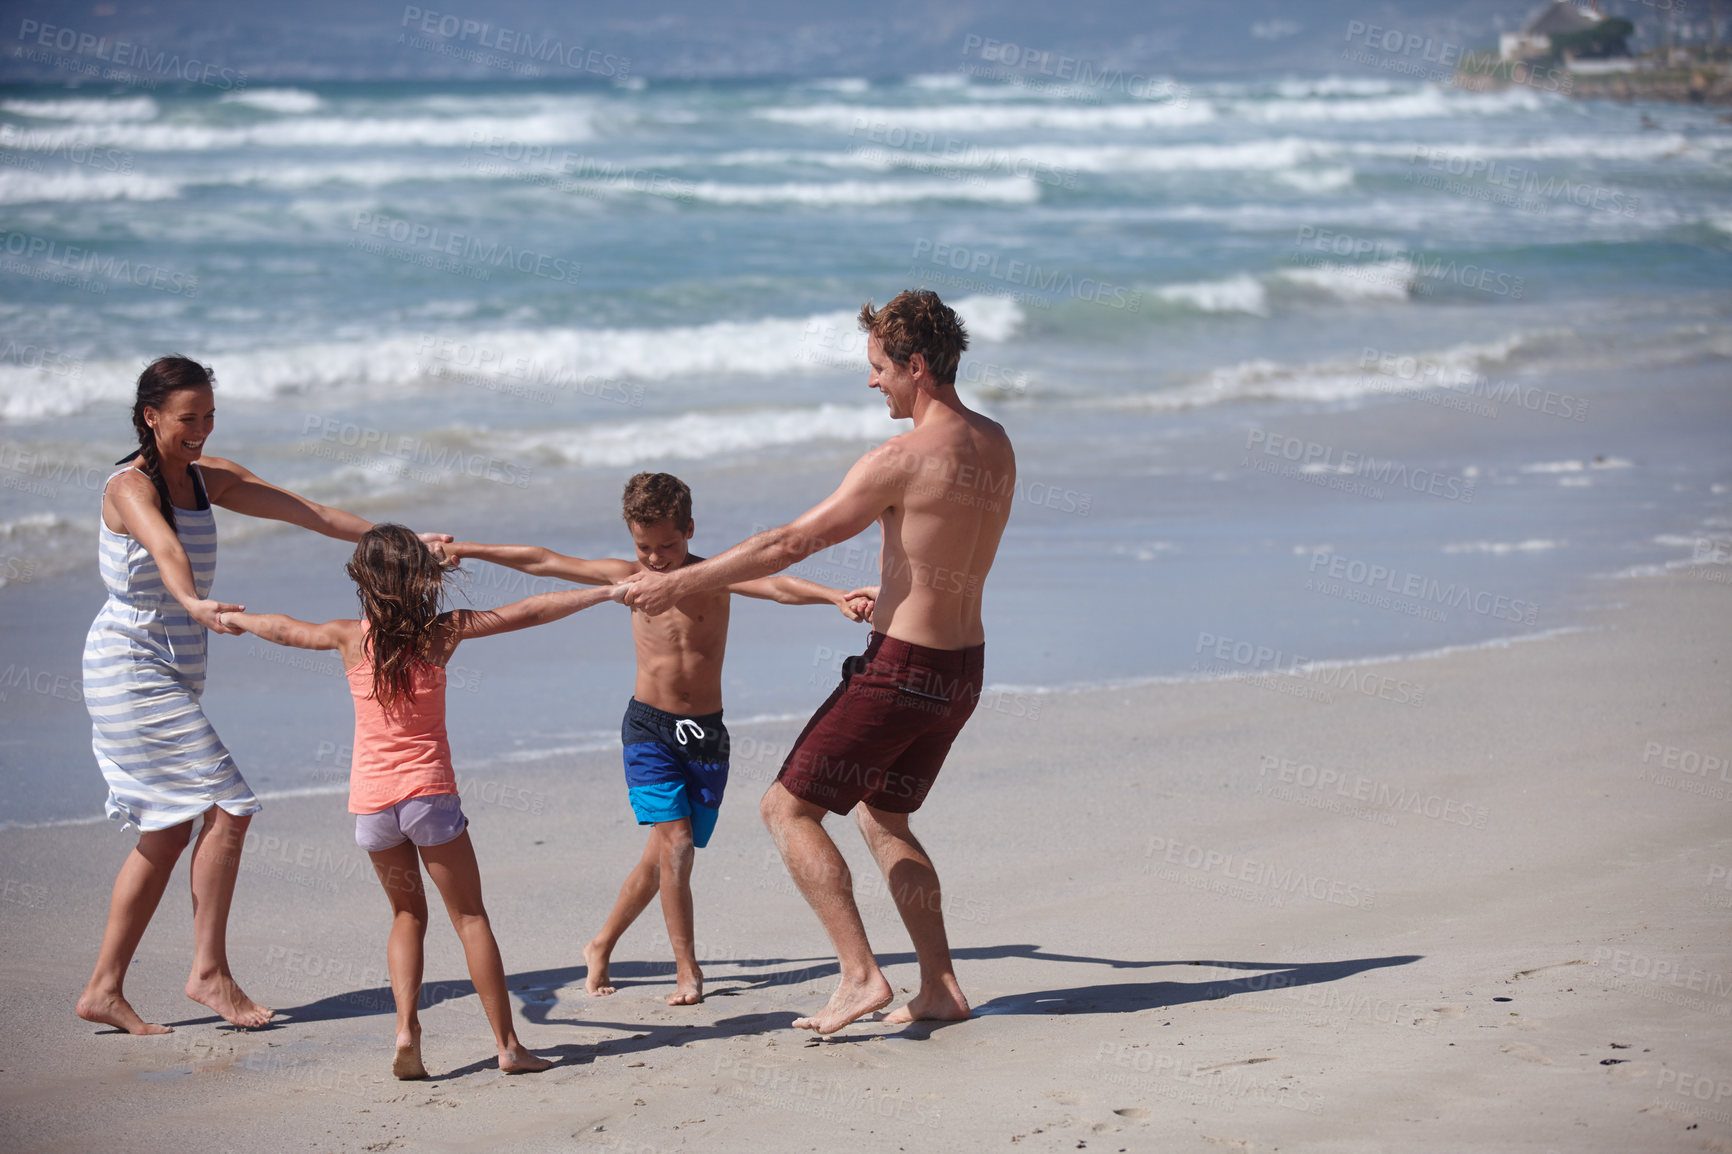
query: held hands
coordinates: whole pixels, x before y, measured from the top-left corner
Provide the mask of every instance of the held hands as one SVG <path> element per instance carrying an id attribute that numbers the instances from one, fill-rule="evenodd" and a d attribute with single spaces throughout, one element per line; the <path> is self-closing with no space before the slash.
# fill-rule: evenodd
<path id="1" fill-rule="evenodd" d="M 621 601 L 651 617 L 667 611 L 679 600 L 677 575 L 670 573 L 658 573 L 645 570 L 632 575 L 630 579 L 615 586 L 624 590 Z"/>
<path id="2" fill-rule="evenodd" d="M 219 634 L 234 635 L 241 635 L 246 631 L 224 624 L 223 614 L 231 612 L 245 612 L 244 606 L 207 599 L 190 603 L 187 607 L 189 613 L 198 623 Z"/>
<path id="3" fill-rule="evenodd" d="M 877 586 L 857 588 L 845 594 L 838 606 L 842 613 L 852 621 L 871 623 L 879 591 Z"/>
<path id="4" fill-rule="evenodd" d="M 460 557 L 447 551 L 445 547 L 456 542 L 452 535 L 435 533 L 424 533 L 418 535 L 441 568 L 447 570 L 455 569 L 460 561 Z"/>

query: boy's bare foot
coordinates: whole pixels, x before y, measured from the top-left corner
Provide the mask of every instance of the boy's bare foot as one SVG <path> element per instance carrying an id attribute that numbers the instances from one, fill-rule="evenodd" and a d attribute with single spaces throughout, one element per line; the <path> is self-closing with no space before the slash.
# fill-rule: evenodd
<path id="1" fill-rule="evenodd" d="M 509 1048 L 499 1052 L 499 1067 L 503 1074 L 513 1075 L 543 1071 L 552 1067 L 554 1063 L 535 1055 L 519 1043 L 515 1043 Z"/>
<path id="2" fill-rule="evenodd" d="M 243 993 L 232 977 L 225 974 L 217 974 L 204 979 L 190 978 L 184 990 L 189 998 L 206 1006 L 234 1025 L 246 1028 L 255 1028 L 265 1025 L 274 1015 L 274 1011 L 259 1005 Z"/>
<path id="3" fill-rule="evenodd" d="M 93 1023 L 111 1025 L 131 1035 L 152 1035 L 172 1033 L 172 1027 L 145 1022 L 119 993 L 100 993 L 86 989 L 76 1003 L 75 1011 L 80 1018 Z"/>
<path id="4" fill-rule="evenodd" d="M 680 975 L 677 980 L 675 993 L 667 998 L 667 1004 L 671 1006 L 700 1004 L 703 1000 L 703 975 L 701 969 L 695 968 L 690 975 Z"/>
<path id="5" fill-rule="evenodd" d="M 812 1030 L 820 1035 L 833 1033 L 851 1022 L 883 1008 L 893 999 L 893 991 L 880 972 L 874 970 L 872 978 L 867 983 L 854 983 L 844 979 L 820 1015 L 797 1019 L 792 1024 L 795 1028 Z"/>
<path id="6" fill-rule="evenodd" d="M 610 980 L 609 969 L 610 954 L 599 947 L 596 942 L 592 941 L 584 946 L 582 952 L 587 970 L 585 985 L 586 992 L 592 996 L 605 996 L 614 994 L 616 991 Z"/>
<path id="7" fill-rule="evenodd" d="M 885 1015 L 882 1020 L 894 1024 L 904 1024 L 916 1021 L 958 1021 L 968 1019 L 971 1015 L 970 1006 L 955 982 L 951 981 L 933 990 L 923 989 L 906 1005 Z"/>
<path id="8" fill-rule="evenodd" d="M 420 1031 L 417 1027 L 411 1033 L 398 1033 L 392 1067 L 393 1076 L 400 1080 L 419 1080 L 429 1077 L 422 1060 L 420 1043 L 421 1039 Z"/>

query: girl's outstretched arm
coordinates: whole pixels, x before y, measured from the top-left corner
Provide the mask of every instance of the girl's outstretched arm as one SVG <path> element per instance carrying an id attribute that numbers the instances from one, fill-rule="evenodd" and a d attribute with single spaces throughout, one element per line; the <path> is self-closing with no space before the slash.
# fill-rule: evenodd
<path id="1" fill-rule="evenodd" d="M 274 644 L 312 650 L 344 649 L 346 642 L 359 633 L 359 620 L 343 619 L 317 624 L 302 621 L 283 614 L 259 614 L 226 610 L 220 616 L 223 625 L 238 632 L 250 633 Z"/>
<path id="2" fill-rule="evenodd" d="M 555 621 L 592 606 L 611 600 L 617 601 L 623 598 L 626 586 L 611 585 L 599 588 L 557 591 L 536 595 L 493 610 L 455 610 L 441 616 L 449 623 L 454 640 L 482 637 L 508 632 Z"/>

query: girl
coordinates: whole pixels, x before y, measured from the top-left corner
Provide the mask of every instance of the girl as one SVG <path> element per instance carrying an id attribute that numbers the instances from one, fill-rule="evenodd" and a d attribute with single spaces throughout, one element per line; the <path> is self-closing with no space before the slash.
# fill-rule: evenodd
<path id="1" fill-rule="evenodd" d="M 500 1070 L 509 1075 L 544 1070 L 552 1064 L 525 1049 L 515 1034 L 502 962 L 483 903 L 477 862 L 461 808 L 445 727 L 446 664 L 460 641 L 547 623 L 624 594 L 621 586 L 539 594 L 498 609 L 440 612 L 444 571 L 422 540 L 401 525 L 380 524 L 364 533 L 346 570 L 357 586 L 364 617 L 315 625 L 284 616 L 223 610 L 218 619 L 226 627 L 281 645 L 341 652 L 357 711 L 351 773 L 350 811 L 356 814 L 356 841 L 368 852 L 394 912 L 386 956 L 398 1016 L 393 1074 L 400 1079 L 424 1079 L 418 1014 L 428 911 L 418 861 L 425 861 L 464 947 L 469 972 L 496 1038 Z"/>
<path id="2" fill-rule="evenodd" d="M 261 1027 L 273 1013 L 252 1001 L 234 981 L 226 954 L 226 929 L 246 826 L 261 806 L 202 711 L 207 629 L 221 631 L 219 612 L 240 607 L 208 599 L 217 556 L 213 504 L 251 516 L 283 521 L 346 541 L 356 541 L 371 522 L 270 485 L 232 461 L 203 456 L 215 419 L 211 370 L 185 357 L 169 356 L 151 362 L 138 379 L 132 418 L 139 447 L 107 481 L 102 495 L 99 560 L 108 599 L 87 633 L 82 676 L 97 760 L 109 788 L 106 814 L 139 830 L 139 839 L 117 875 L 97 964 L 75 1007 L 80 1017 L 134 1034 L 163 1034 L 170 1028 L 145 1022 L 123 995 L 123 979 L 200 814 L 204 818 L 191 858 L 194 958 L 185 993 L 237 1026 Z M 429 542 L 451 539 L 429 533 Z"/>

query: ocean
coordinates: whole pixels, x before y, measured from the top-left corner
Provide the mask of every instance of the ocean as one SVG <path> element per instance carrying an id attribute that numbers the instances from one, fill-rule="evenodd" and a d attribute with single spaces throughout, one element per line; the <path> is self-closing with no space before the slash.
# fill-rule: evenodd
<path id="1" fill-rule="evenodd" d="M 1731 560 L 1732 126 L 1712 109 L 1577 102 L 1531 87 L 1481 94 L 1391 78 L 1271 78 L 1114 88 L 1013 82 L 960 74 L 783 82 L 345 83 L 234 90 L 0 86 L 0 823 L 90 820 L 103 799 L 78 682 L 82 637 L 102 598 L 94 557 L 100 487 L 132 439 L 126 409 L 141 365 L 175 351 L 214 366 L 219 413 L 208 450 L 321 502 L 466 538 L 536 543 L 585 556 L 630 554 L 617 503 L 624 479 L 642 468 L 676 472 L 694 488 L 700 554 L 792 517 L 830 491 L 856 456 L 898 430 L 867 383 L 858 307 L 924 285 L 957 306 L 972 334 L 960 391 L 1007 427 L 1019 452 L 1014 515 L 987 592 L 989 710 L 1030 719 L 1051 692 L 1166 678 L 1235 677 L 1264 691 L 1383 696 L 1395 710 L 1424 708 L 1425 686 L 1379 680 L 1376 659 L 1576 629 L 1619 594 L 1616 577 L 1676 567 L 1724 581 Z M 632 678 L 625 614 L 606 605 L 544 629 L 466 644 L 454 660 L 450 726 L 459 765 L 495 767 L 613 742 Z M 257 790 L 342 789 L 351 720 L 337 658 L 214 637 L 207 710 Z M 735 734 L 811 712 L 865 634 L 829 609 L 737 604 L 725 688 Z M 342 543 L 224 514 L 217 597 L 321 620 L 355 611 Z M 874 580 L 876 529 L 797 570 L 840 587 Z M 471 565 L 455 603 L 498 604 L 552 584 Z"/>

